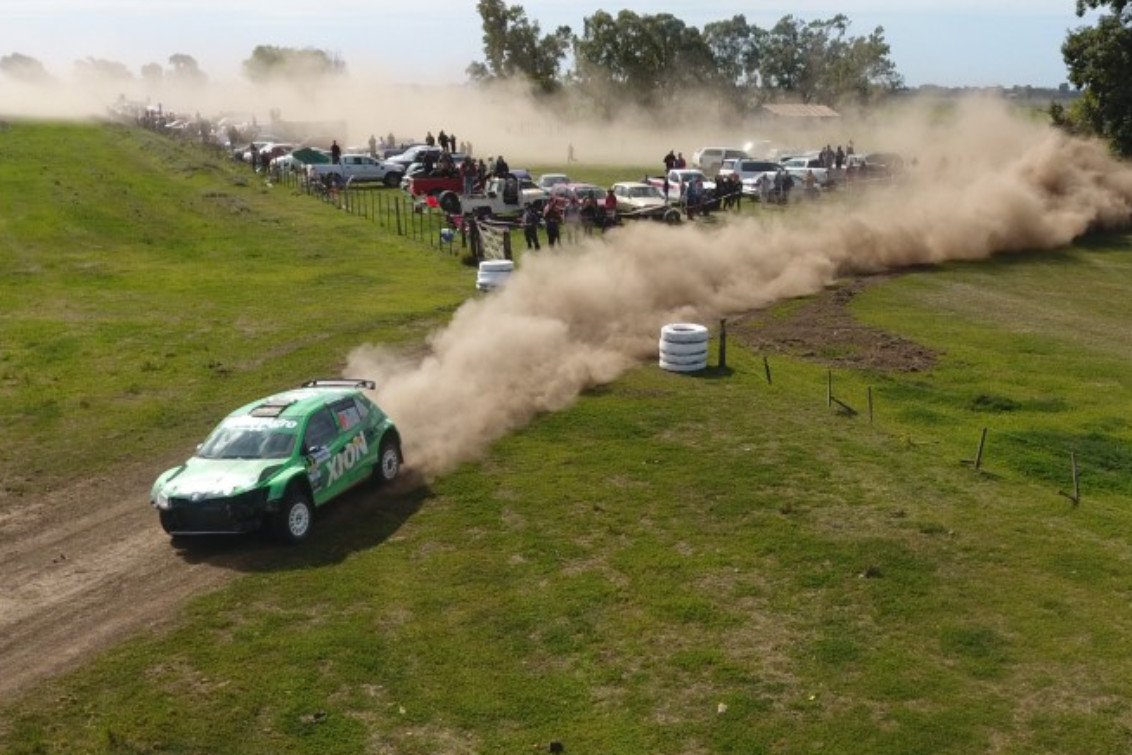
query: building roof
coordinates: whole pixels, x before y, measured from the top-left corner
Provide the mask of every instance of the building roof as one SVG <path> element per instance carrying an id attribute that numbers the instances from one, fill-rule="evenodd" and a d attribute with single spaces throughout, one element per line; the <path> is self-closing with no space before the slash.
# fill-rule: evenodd
<path id="1" fill-rule="evenodd" d="M 768 104 L 762 106 L 764 111 L 776 117 L 801 118 L 837 118 L 841 115 L 829 107 L 824 105 L 796 104 Z"/>

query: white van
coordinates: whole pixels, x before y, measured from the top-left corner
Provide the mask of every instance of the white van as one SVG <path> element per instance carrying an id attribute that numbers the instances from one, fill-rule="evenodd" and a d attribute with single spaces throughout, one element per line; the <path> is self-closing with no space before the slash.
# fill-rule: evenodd
<path id="1" fill-rule="evenodd" d="M 714 176 L 725 159 L 745 159 L 751 157 L 745 150 L 737 148 L 707 147 L 697 150 L 693 155 L 692 164 L 709 176 Z"/>

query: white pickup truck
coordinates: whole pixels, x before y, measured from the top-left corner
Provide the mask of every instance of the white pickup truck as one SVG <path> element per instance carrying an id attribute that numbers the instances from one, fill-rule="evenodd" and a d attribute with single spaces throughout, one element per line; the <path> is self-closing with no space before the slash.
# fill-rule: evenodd
<path id="1" fill-rule="evenodd" d="M 513 173 L 506 177 L 491 177 L 487 181 L 483 192 L 463 196 L 455 191 L 445 190 L 438 196 L 438 203 L 441 209 L 450 214 L 461 214 L 470 212 L 479 215 L 489 215 L 499 217 L 519 215 L 529 203 L 537 211 L 541 211 L 549 196 L 547 192 L 533 183 L 524 170 L 522 176 L 518 176 Z"/>
<path id="2" fill-rule="evenodd" d="M 703 171 L 696 169 L 672 169 L 664 176 L 646 176 L 645 183 L 655 186 L 663 192 L 670 202 L 678 202 L 683 200 L 686 186 L 695 180 L 699 180 L 702 184 L 705 191 L 709 193 L 715 190 L 715 182 L 707 178 Z"/>
<path id="3" fill-rule="evenodd" d="M 312 164 L 308 166 L 308 177 L 312 180 L 319 180 L 328 179 L 335 176 L 343 182 L 352 179 L 356 182 L 383 182 L 388 183 L 386 179 L 390 174 L 390 167 L 385 163 L 375 159 L 367 154 L 342 154 L 339 163 L 324 163 Z M 397 180 L 401 179 L 398 173 Z"/>
<path id="4" fill-rule="evenodd" d="M 817 186 L 821 188 L 831 188 L 833 181 L 832 172 L 825 167 L 818 157 L 795 157 L 783 161 L 782 164 L 800 186 L 804 184 L 806 173 L 812 171 Z"/>

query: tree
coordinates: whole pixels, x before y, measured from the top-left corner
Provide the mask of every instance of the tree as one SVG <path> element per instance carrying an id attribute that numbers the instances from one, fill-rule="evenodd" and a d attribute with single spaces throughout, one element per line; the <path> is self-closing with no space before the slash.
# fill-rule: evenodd
<path id="1" fill-rule="evenodd" d="M 200 70 L 197 62 L 191 55 L 178 53 L 170 56 L 168 60 L 171 67 L 169 76 L 172 80 L 192 85 L 204 84 L 207 80 L 207 76 Z"/>
<path id="2" fill-rule="evenodd" d="M 739 90 L 753 90 L 758 87 L 762 49 L 767 37 L 766 31 L 746 21 L 745 16 L 737 15 L 729 20 L 709 23 L 704 26 L 703 38 L 713 57 L 718 74 L 722 80 Z"/>
<path id="3" fill-rule="evenodd" d="M 1081 27 L 1070 32 L 1062 46 L 1062 54 L 1068 68 L 1070 82 L 1084 94 L 1067 109 L 1059 109 L 1050 112 L 1056 123 L 1073 131 L 1091 133 L 1107 138 L 1116 152 L 1124 156 L 1132 156 L 1132 90 L 1126 84 L 1132 72 L 1132 11 L 1127 0 L 1077 0 L 1077 12 L 1080 17 L 1089 9 L 1111 8 L 1111 12 L 1101 16 L 1095 27 Z"/>
<path id="4" fill-rule="evenodd" d="M 522 6 L 506 6 L 502 0 L 479 0 L 476 7 L 482 19 L 484 62 L 472 62 L 466 70 L 472 80 L 483 81 L 508 79 L 520 76 L 527 78 L 541 92 L 551 92 L 560 87 L 559 68 L 574 38 L 569 26 L 561 26 L 551 33 L 542 36 L 539 23 L 529 21 Z"/>
<path id="5" fill-rule="evenodd" d="M 891 91 L 902 86 L 903 81 L 889 57 L 890 48 L 884 39 L 884 27 L 878 27 L 867 37 L 853 37 L 848 34 L 850 22 L 846 16 L 840 14 L 828 20 L 817 20 L 806 23 L 789 15 L 784 17 L 769 31 L 763 47 L 761 70 L 763 85 L 804 102 L 818 101 L 832 103 L 847 100 L 867 101 L 879 93 Z"/>
<path id="6" fill-rule="evenodd" d="M 133 75 L 124 63 L 103 59 L 88 57 L 84 60 L 75 60 L 75 67 L 79 78 L 87 80 L 101 80 L 111 82 L 119 82 L 134 79 Z"/>
<path id="7" fill-rule="evenodd" d="M 142 79 L 151 85 L 160 85 L 164 78 L 164 70 L 159 64 L 151 62 L 142 66 L 141 71 Z"/>
<path id="8" fill-rule="evenodd" d="M 574 49 L 578 81 L 584 90 L 603 94 L 613 102 L 632 101 L 646 106 L 685 87 L 713 86 L 726 78 L 720 74 L 712 49 L 696 27 L 689 27 L 671 14 L 641 15 L 623 9 L 615 18 L 605 11 L 598 11 L 584 20 L 583 35 L 575 41 Z"/>
<path id="9" fill-rule="evenodd" d="M 244 73 L 252 82 L 263 83 L 274 80 L 293 80 L 304 81 L 343 74 L 345 70 L 345 63 L 336 55 L 314 48 L 295 48 L 260 45 L 255 48 L 250 58 L 242 62 Z"/>
<path id="10" fill-rule="evenodd" d="M 48 81 L 52 78 L 39 60 L 19 53 L 14 53 L 0 58 L 0 72 L 14 79 L 29 83 L 43 83 Z"/>

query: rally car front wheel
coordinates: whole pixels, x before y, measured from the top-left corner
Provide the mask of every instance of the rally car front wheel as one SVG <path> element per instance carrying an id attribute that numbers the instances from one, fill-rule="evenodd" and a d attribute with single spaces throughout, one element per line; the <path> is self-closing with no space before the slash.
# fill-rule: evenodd
<path id="1" fill-rule="evenodd" d="M 310 532 L 313 522 L 313 510 L 308 496 L 303 491 L 295 490 L 290 493 L 278 512 L 274 515 L 273 524 L 274 535 L 282 541 L 289 544 L 296 544 L 306 539 Z"/>

